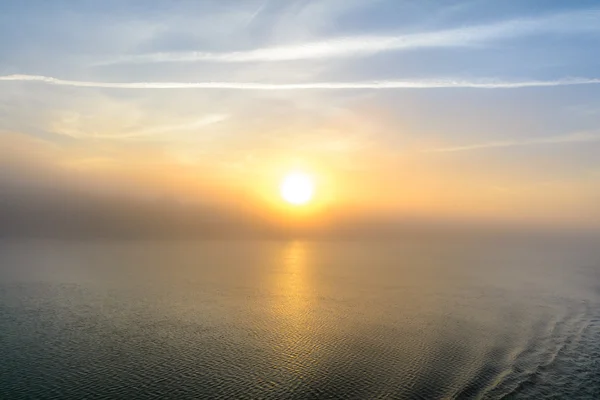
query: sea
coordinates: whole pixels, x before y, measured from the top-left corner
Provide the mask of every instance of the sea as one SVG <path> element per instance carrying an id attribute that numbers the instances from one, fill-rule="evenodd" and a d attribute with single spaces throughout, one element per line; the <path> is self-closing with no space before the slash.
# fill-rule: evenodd
<path id="1" fill-rule="evenodd" d="M 600 245 L 557 241 L 419 239 L 381 240 L 282 240 L 114 241 L 4 240 L 0 242 L 0 399 L 408 399 L 600 399 Z"/>

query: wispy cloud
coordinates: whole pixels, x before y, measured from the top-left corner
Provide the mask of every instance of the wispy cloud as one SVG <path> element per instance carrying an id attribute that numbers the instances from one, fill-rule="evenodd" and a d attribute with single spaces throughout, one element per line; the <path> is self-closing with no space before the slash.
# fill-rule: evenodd
<path id="1" fill-rule="evenodd" d="M 95 88 L 124 89 L 214 89 L 274 91 L 279 90 L 309 90 L 320 89 L 329 90 L 374 89 L 422 89 L 455 88 L 496 89 L 511 89 L 531 87 L 546 87 L 576 85 L 600 84 L 600 78 L 569 78 L 554 80 L 511 81 L 491 80 L 457 80 L 449 79 L 427 80 L 383 80 L 344 82 L 275 83 L 245 82 L 131 82 L 107 82 L 66 80 L 46 76 L 28 75 L 9 75 L 0 77 L 0 82 L 16 81 L 25 82 L 35 82 L 54 85 Z"/>
<path id="2" fill-rule="evenodd" d="M 563 33 L 592 31 L 600 32 L 600 10 L 595 9 L 582 12 L 573 12 L 534 18 L 521 18 L 485 25 L 481 25 L 429 32 L 398 35 L 379 35 L 346 37 L 296 44 L 230 52 L 206 52 L 198 51 L 176 52 L 163 52 L 124 56 L 102 61 L 96 65 L 134 63 L 189 62 L 223 62 L 228 63 L 285 61 L 345 57 L 358 57 L 386 51 L 398 51 L 425 48 L 441 48 L 480 45 L 486 42 L 528 35 L 555 32 Z"/>
<path id="3" fill-rule="evenodd" d="M 496 141 L 457 146 L 445 147 L 426 150 L 426 152 L 455 152 L 477 150 L 482 149 L 499 148 L 534 145 L 539 144 L 581 143 L 598 142 L 600 141 L 600 133 L 580 132 L 566 135 L 556 136 L 542 138 L 519 140 L 512 140 Z"/>
<path id="4" fill-rule="evenodd" d="M 143 129 L 125 133 L 120 136 L 122 138 L 136 138 L 141 137 L 146 138 L 150 136 L 154 136 L 166 134 L 172 134 L 184 132 L 192 132 L 202 128 L 222 122 L 230 118 L 230 115 L 226 114 L 211 114 L 213 115 L 208 115 L 188 123 L 172 125 L 166 125 Z"/>
<path id="5" fill-rule="evenodd" d="M 91 131 L 84 129 L 80 126 L 69 121 L 62 121 L 53 128 L 54 133 L 63 135 L 79 139 L 83 138 L 92 139 L 121 140 L 143 140 L 156 139 L 160 140 L 169 139 L 174 135 L 189 132 L 193 132 L 229 119 L 231 115 L 225 114 L 211 114 L 185 123 L 153 126 L 149 128 L 145 127 L 141 127 L 130 129 L 117 129 L 113 128 L 106 131 Z"/>

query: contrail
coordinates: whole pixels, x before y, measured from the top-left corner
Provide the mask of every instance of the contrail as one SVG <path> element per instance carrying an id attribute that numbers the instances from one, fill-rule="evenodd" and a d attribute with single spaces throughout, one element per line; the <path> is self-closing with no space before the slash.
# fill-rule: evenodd
<path id="1" fill-rule="evenodd" d="M 0 76 L 0 81 L 5 82 L 11 81 L 44 83 L 53 85 L 89 88 L 130 89 L 217 89 L 240 90 L 276 91 L 289 90 L 315 90 L 319 89 L 328 90 L 377 89 L 421 89 L 454 88 L 495 89 L 511 89 L 531 87 L 548 87 L 576 85 L 600 84 L 600 78 L 569 78 L 554 80 L 511 81 L 489 80 L 454 80 L 450 79 L 434 80 L 382 80 L 345 82 L 278 83 L 242 82 L 115 82 L 84 81 L 66 80 L 52 77 L 35 75 L 18 75 Z"/>

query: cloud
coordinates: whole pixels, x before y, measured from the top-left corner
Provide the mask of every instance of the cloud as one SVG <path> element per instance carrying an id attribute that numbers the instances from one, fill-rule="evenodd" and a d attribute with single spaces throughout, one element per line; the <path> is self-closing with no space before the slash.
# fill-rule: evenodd
<path id="1" fill-rule="evenodd" d="M 67 80 L 44 76 L 28 75 L 9 75 L 0 77 L 0 82 L 5 81 L 36 82 L 55 85 L 76 87 L 126 89 L 214 89 L 275 91 L 280 90 L 305 90 L 324 89 L 337 90 L 360 89 L 422 89 L 455 88 L 496 89 L 510 89 L 532 87 L 548 87 L 574 85 L 600 84 L 600 78 L 569 78 L 554 80 L 509 81 L 493 80 L 455 80 L 449 79 L 427 80 L 383 80 L 344 82 L 275 83 L 245 82 L 145 82 L 108 82 Z"/>
<path id="2" fill-rule="evenodd" d="M 167 136 L 184 132 L 193 132 L 203 128 L 229 119 L 231 115 L 225 114 L 211 114 L 189 122 L 177 124 L 164 125 L 154 126 L 150 128 L 144 128 L 140 127 L 127 130 L 119 130 L 111 129 L 109 133 L 103 132 L 87 132 L 76 124 L 66 123 L 64 121 L 53 129 L 56 133 L 76 138 L 112 139 L 117 140 L 131 140 L 142 139 L 147 140 L 153 138 L 162 138 L 166 135 Z"/>
<path id="3" fill-rule="evenodd" d="M 230 118 L 230 115 L 226 114 L 211 114 L 213 115 L 208 115 L 194 121 L 188 123 L 172 125 L 160 126 L 136 131 L 124 134 L 124 137 L 152 136 L 167 133 L 173 133 L 185 131 L 194 131 L 198 129 L 224 121 Z"/>
<path id="4" fill-rule="evenodd" d="M 594 32 L 600 31 L 600 10 L 587 10 L 553 15 L 536 18 L 521 18 L 485 25 L 480 25 L 421 33 L 398 35 L 379 35 L 347 37 L 296 44 L 261 48 L 251 50 L 228 52 L 207 52 L 197 51 L 175 52 L 162 52 L 124 56 L 102 61 L 95 65 L 103 65 L 137 63 L 188 62 L 217 62 L 232 63 L 255 62 L 268 62 L 364 56 L 380 52 L 409 50 L 427 48 L 443 48 L 480 45 L 489 41 L 543 33 Z"/>
<path id="5" fill-rule="evenodd" d="M 427 152 L 454 152 L 476 150 L 480 149 L 499 148 L 522 146 L 541 144 L 579 143 L 600 142 L 600 133 L 581 132 L 565 135 L 542 138 L 522 140 L 513 140 L 497 141 L 457 146 L 439 148 L 427 150 Z"/>

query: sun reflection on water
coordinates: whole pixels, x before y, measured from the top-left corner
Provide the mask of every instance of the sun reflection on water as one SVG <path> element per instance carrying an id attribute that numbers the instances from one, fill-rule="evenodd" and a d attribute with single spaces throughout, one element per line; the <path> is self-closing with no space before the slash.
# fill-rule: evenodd
<path id="1" fill-rule="evenodd" d="M 310 371 L 313 367 L 316 348 L 314 313 L 314 288 L 311 280 L 310 245 L 300 241 L 295 241 L 286 245 L 282 252 L 281 264 L 275 279 L 273 290 L 273 303 L 272 308 L 277 325 L 277 343 L 274 350 L 277 354 L 277 369 L 293 375 L 297 379 Z"/>
<path id="2" fill-rule="evenodd" d="M 290 243 L 284 248 L 283 253 L 282 267 L 278 275 L 276 290 L 276 296 L 280 301 L 275 305 L 280 318 L 284 318 L 286 323 L 292 326 L 300 324 L 306 317 L 310 300 L 310 288 L 308 280 L 308 247 L 305 242 L 295 241 Z"/>

